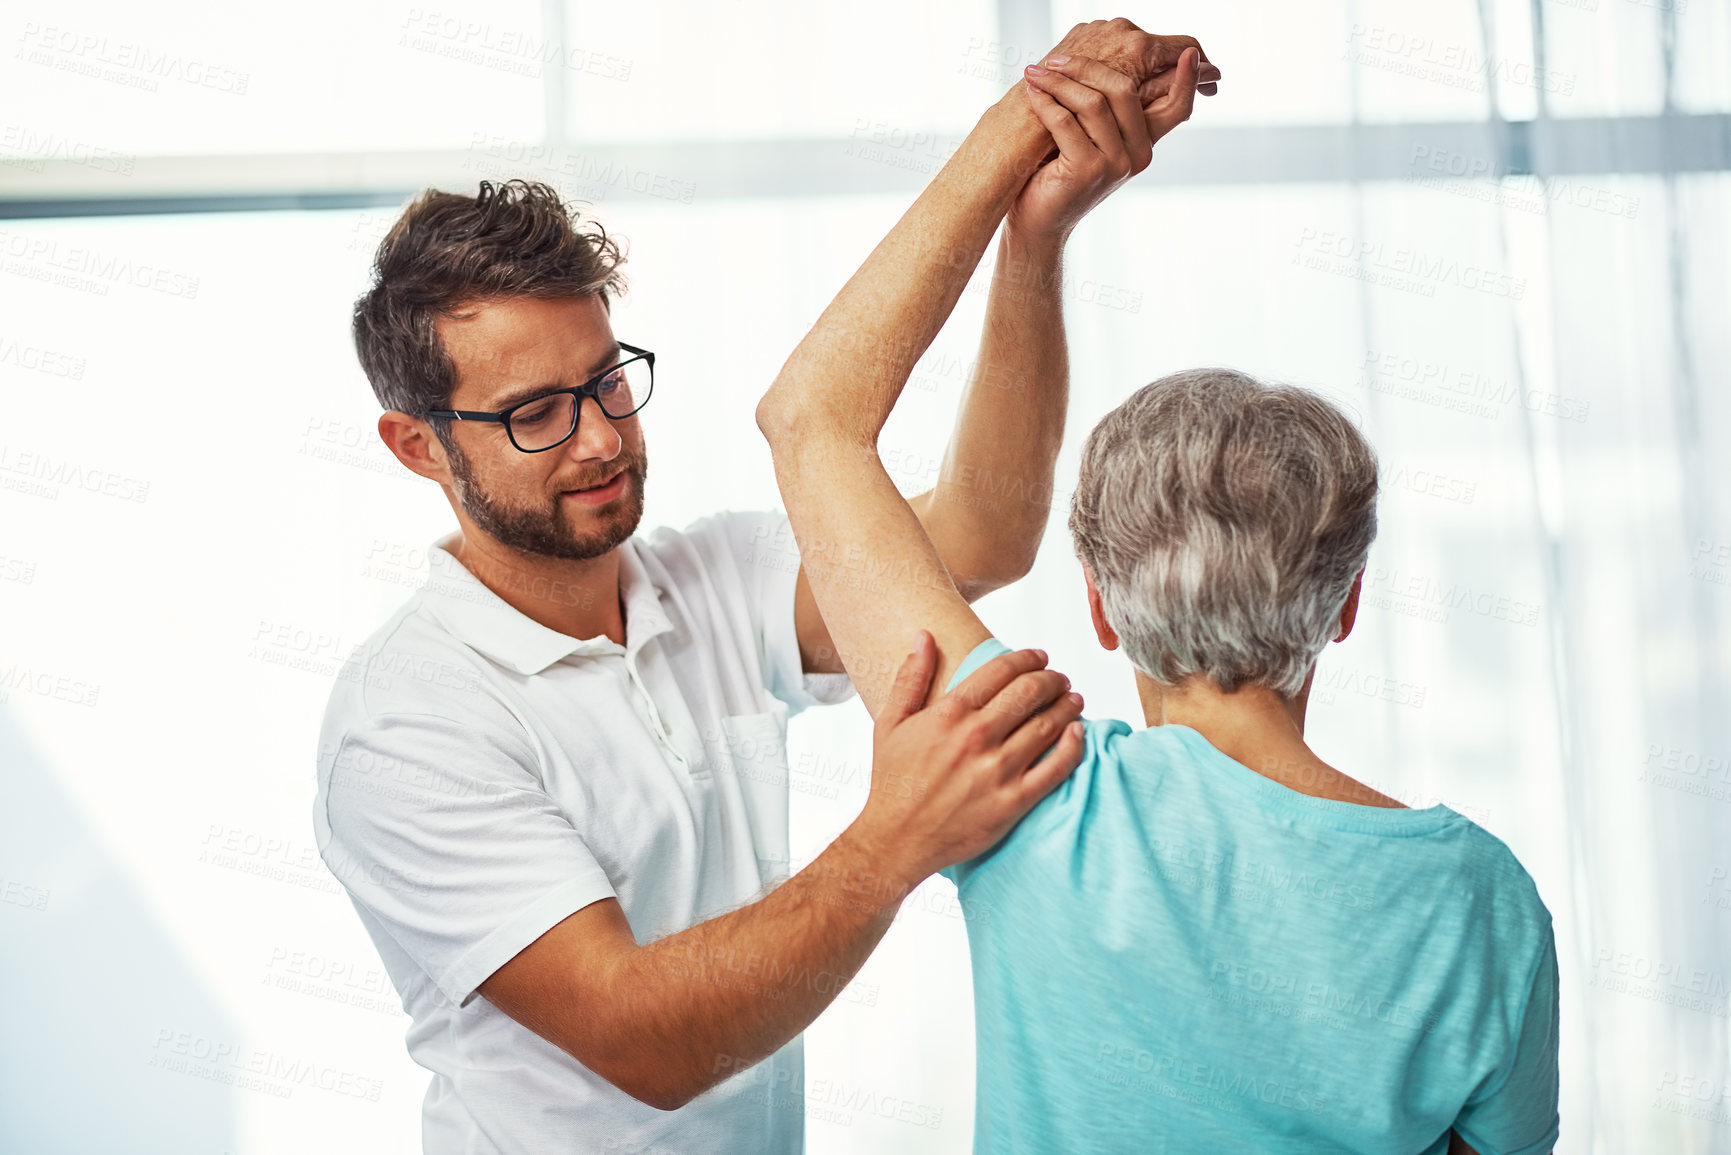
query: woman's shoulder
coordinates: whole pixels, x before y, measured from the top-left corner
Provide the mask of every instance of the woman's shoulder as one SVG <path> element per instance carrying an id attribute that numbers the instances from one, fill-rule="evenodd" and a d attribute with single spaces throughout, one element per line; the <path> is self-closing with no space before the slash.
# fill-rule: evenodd
<path id="1" fill-rule="evenodd" d="M 1537 927 L 1550 928 L 1551 916 L 1531 875 L 1508 844 L 1489 830 L 1463 815 L 1454 827 L 1459 876 L 1475 898 L 1506 916 L 1517 917 Z"/>

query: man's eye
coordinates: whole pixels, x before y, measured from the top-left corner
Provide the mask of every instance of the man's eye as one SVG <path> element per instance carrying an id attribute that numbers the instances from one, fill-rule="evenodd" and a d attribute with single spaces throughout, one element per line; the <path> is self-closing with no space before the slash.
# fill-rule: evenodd
<path id="1" fill-rule="evenodd" d="M 513 412 L 512 417 L 513 424 L 520 425 L 533 425 L 547 420 L 551 415 L 554 403 L 548 399 L 532 403 Z"/>
<path id="2" fill-rule="evenodd" d="M 616 371 L 605 378 L 598 384 L 597 389 L 601 395 L 611 395 L 626 387 L 626 377 L 624 371 Z"/>

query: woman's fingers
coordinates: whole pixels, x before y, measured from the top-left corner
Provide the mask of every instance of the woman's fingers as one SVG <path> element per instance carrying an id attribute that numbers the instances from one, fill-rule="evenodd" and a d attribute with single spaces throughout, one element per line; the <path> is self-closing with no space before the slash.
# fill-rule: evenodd
<path id="1" fill-rule="evenodd" d="M 1157 141 L 1178 125 L 1188 119 L 1193 111 L 1197 90 L 1199 52 L 1195 49 L 1186 49 L 1179 60 L 1162 95 L 1145 108 L 1145 116 L 1151 141 Z"/>
<path id="2" fill-rule="evenodd" d="M 1117 146 L 1121 146 L 1130 158 L 1132 175 L 1145 168 L 1151 156 L 1152 144 L 1149 138 L 1138 87 L 1130 77 L 1099 61 L 1079 56 L 1053 56 L 1046 61 L 1047 74 L 1056 73 L 1100 93 L 1106 100 L 1116 126 L 1109 142 L 1090 132 L 1102 152 L 1113 157 Z M 1103 135 L 1107 130 L 1103 123 L 1099 130 Z M 1055 90 L 1053 94 L 1061 99 L 1061 94 Z"/>
<path id="3" fill-rule="evenodd" d="M 1121 176 L 1129 171 L 1131 158 L 1109 97 L 1105 93 L 1059 71 L 1035 65 L 1028 68 L 1026 76 L 1029 86 L 1043 91 L 1069 111 L 1085 132 L 1089 144 L 1085 154 L 1071 156 L 1080 163 L 1096 152 L 1104 158 L 1107 168 Z M 1072 67 L 1073 57 L 1063 67 Z"/>
<path id="4" fill-rule="evenodd" d="M 1090 138 L 1071 112 L 1048 93 L 1036 85 L 1031 78 L 1026 88 L 1031 109 L 1052 137 L 1062 157 L 1079 160 L 1094 151 Z"/>

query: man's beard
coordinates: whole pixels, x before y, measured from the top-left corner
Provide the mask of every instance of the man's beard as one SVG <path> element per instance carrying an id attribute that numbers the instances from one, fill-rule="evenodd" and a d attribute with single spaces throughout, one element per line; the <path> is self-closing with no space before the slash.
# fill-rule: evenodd
<path id="1" fill-rule="evenodd" d="M 563 495 L 553 495 L 546 504 L 518 508 L 498 501 L 477 483 L 473 465 L 453 440 L 445 443 L 451 466 L 453 489 L 461 506 L 476 526 L 505 546 L 529 554 L 568 560 L 589 560 L 604 555 L 629 538 L 641 523 L 647 467 L 646 454 L 640 453 L 624 462 L 625 492 L 608 505 L 596 510 L 596 526 L 587 533 L 575 531 L 568 523 Z"/>

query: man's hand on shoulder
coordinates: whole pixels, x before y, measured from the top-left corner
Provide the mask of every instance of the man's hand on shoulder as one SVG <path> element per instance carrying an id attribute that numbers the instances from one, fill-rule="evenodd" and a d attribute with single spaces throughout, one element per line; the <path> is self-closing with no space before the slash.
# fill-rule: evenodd
<path id="1" fill-rule="evenodd" d="M 1046 655 L 1026 649 L 993 658 L 941 700 L 922 709 L 938 662 L 932 635 L 922 632 L 876 722 L 872 793 L 861 816 L 810 865 L 760 900 L 641 946 L 616 897 L 591 903 L 548 930 L 480 984 L 480 993 L 508 1016 L 565 1051 L 626 1093 L 660 1110 L 675 1110 L 732 1074 L 766 1057 L 806 1027 L 855 973 L 888 927 L 905 894 L 933 871 L 984 853 L 1081 762 L 1080 696 L 1068 693 L 1068 678 L 1045 669 Z M 761 973 L 743 982 L 741 959 L 768 960 Z M 801 981 L 814 972 L 835 977 L 833 985 Z"/>
<path id="2" fill-rule="evenodd" d="M 941 868 L 979 856 L 1000 841 L 1023 815 L 1075 770 L 1082 757 L 1084 739 L 1079 717 L 1084 702 L 1063 674 L 1047 669 L 1045 653 L 1027 648 L 988 660 L 952 691 L 923 708 L 938 661 L 932 636 L 922 630 L 914 649 L 901 666 L 888 701 L 875 720 L 871 793 L 859 819 L 842 835 L 859 849 L 897 898 Z"/>

